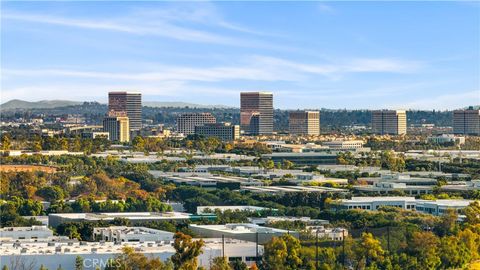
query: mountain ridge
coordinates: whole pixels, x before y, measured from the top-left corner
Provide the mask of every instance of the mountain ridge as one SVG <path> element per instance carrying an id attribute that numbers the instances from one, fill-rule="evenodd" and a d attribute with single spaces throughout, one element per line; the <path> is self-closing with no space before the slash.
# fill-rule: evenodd
<path id="1" fill-rule="evenodd" d="M 28 101 L 17 99 L 12 99 L 0 105 L 0 110 L 14 110 L 37 109 L 49 109 L 68 106 L 76 105 L 80 105 L 84 103 L 84 101 L 57 100 L 48 100 L 32 101 Z M 209 105 L 199 104 L 184 102 L 165 102 L 149 101 L 145 101 L 141 103 L 143 106 L 154 107 L 158 108 L 161 107 L 194 108 L 203 108 L 207 109 L 220 108 L 234 108 L 234 107 L 223 105 Z"/>

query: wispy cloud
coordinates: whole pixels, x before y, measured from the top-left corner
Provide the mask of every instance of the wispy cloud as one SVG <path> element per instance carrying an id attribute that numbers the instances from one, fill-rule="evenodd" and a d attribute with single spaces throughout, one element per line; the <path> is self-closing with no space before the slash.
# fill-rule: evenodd
<path id="1" fill-rule="evenodd" d="M 349 73 L 381 72 L 390 73 L 408 73 L 417 71 L 425 66 L 425 63 L 420 61 L 396 59 L 397 58 L 364 58 L 342 59 L 332 60 L 326 63 L 316 64 L 309 64 L 272 57 L 260 56 L 255 56 L 256 61 L 262 62 L 271 65 L 288 67 L 303 72 L 328 76 Z"/>
<path id="2" fill-rule="evenodd" d="M 317 8 L 320 12 L 325 13 L 334 13 L 335 11 L 335 9 L 329 5 L 325 3 L 320 2 L 319 4 L 318 2 Z"/>
<path id="3" fill-rule="evenodd" d="M 480 89 L 472 91 L 448 91 L 451 92 L 455 92 L 455 94 L 441 94 L 437 96 L 431 96 L 427 98 L 417 98 L 413 101 L 398 104 L 394 103 L 391 106 L 408 109 L 450 109 L 461 108 L 467 105 L 476 105 L 480 104 Z"/>
<path id="4" fill-rule="evenodd" d="M 140 25 L 135 22 L 125 22 L 102 20 L 95 20 L 91 19 L 87 20 L 81 19 L 73 19 L 58 17 L 45 16 L 30 14 L 6 13 L 2 15 L 4 19 L 24 21 L 38 23 L 52 24 L 56 25 L 89 29 L 98 30 L 105 30 L 140 35 L 153 35 L 171 38 L 181 40 L 210 43 L 225 44 L 231 45 L 236 44 L 245 44 L 241 41 L 235 38 L 223 36 L 212 33 L 181 27 L 164 22 L 159 21 L 145 25 Z"/>
<path id="5" fill-rule="evenodd" d="M 15 77 L 69 77 L 126 81 L 142 81 L 146 82 L 157 81 L 186 81 L 217 82 L 233 80 L 279 82 L 286 81 L 295 82 L 306 81 L 310 75 L 321 75 L 331 79 L 337 79 L 342 76 L 349 73 L 380 72 L 389 72 L 393 73 L 404 72 L 412 72 L 418 69 L 422 64 L 412 61 L 389 59 L 355 59 L 350 61 L 340 60 L 335 63 L 309 64 L 273 57 L 256 55 L 243 57 L 247 60 L 229 66 L 199 67 L 165 66 L 156 65 L 152 70 L 144 72 L 103 72 L 88 70 L 54 69 L 4 69 L 1 74 L 7 78 Z"/>

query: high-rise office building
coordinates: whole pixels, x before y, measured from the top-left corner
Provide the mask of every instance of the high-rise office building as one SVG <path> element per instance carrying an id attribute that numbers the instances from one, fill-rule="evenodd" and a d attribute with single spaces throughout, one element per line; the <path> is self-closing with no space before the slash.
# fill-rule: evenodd
<path id="1" fill-rule="evenodd" d="M 386 134 L 395 135 L 407 134 L 407 125 L 406 112 L 403 110 L 377 110 L 372 112 L 372 127 L 373 133 L 384 135 Z"/>
<path id="2" fill-rule="evenodd" d="M 240 120 L 241 128 L 245 133 L 253 135 L 269 134 L 273 134 L 273 94 L 269 92 L 242 92 L 241 97 Z"/>
<path id="3" fill-rule="evenodd" d="M 104 132 L 108 132 L 110 141 L 126 142 L 130 141 L 129 117 L 127 117 L 125 112 L 118 112 L 110 111 L 107 116 L 103 120 L 103 126 Z"/>
<path id="4" fill-rule="evenodd" d="M 296 135 L 320 135 L 320 111 L 290 111 L 289 114 L 289 133 Z"/>
<path id="5" fill-rule="evenodd" d="M 476 135 L 480 135 L 480 110 L 475 110 L 472 108 L 465 110 L 454 110 L 454 116 L 453 131 L 455 134 Z"/>
<path id="6" fill-rule="evenodd" d="M 141 93 L 137 92 L 109 92 L 109 99 L 108 110 L 116 112 L 126 112 L 126 115 L 129 119 L 130 130 L 135 131 L 140 130 L 142 126 L 142 100 Z"/>
<path id="7" fill-rule="evenodd" d="M 195 134 L 207 137 L 214 137 L 218 138 L 223 141 L 232 141 L 238 139 L 240 135 L 240 127 L 237 125 L 233 125 L 229 123 L 208 123 L 201 126 L 195 126 Z"/>
<path id="8" fill-rule="evenodd" d="M 195 127 L 198 126 L 203 126 L 204 124 L 211 123 L 216 123 L 216 118 L 210 113 L 186 113 L 188 114 L 183 114 L 178 117 L 177 120 L 177 131 L 186 135 L 194 134 L 195 132 Z"/>

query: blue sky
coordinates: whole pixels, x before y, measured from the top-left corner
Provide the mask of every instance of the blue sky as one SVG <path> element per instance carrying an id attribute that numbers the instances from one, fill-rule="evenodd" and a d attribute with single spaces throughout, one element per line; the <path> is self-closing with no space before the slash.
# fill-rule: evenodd
<path id="1" fill-rule="evenodd" d="M 2 2 L 1 24 L 1 102 L 16 98 L 33 101 L 47 99 L 88 100 L 106 101 L 108 90 L 140 90 L 147 101 L 181 101 L 205 104 L 221 104 L 239 106 L 239 91 L 270 91 L 274 93 L 274 106 L 280 108 L 378 108 L 451 109 L 480 103 L 480 4 L 472 2 Z"/>

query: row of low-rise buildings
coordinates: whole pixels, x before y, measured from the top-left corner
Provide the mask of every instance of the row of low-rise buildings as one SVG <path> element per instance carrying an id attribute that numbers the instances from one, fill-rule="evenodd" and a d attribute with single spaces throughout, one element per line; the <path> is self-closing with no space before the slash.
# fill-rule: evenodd
<path id="1" fill-rule="evenodd" d="M 104 269 L 110 260 L 122 254 L 125 247 L 131 247 L 136 251 L 150 258 L 158 258 L 163 261 L 167 260 L 176 252 L 173 246 L 173 233 L 141 227 L 135 227 L 115 226 L 117 227 L 94 228 L 93 237 L 97 239 L 91 242 L 79 241 L 62 237 L 50 237 L 53 233 L 49 228 L 42 227 L 42 235 L 37 233 L 40 229 L 30 227 L 0 228 L 0 267 L 6 266 L 12 269 L 39 269 L 41 265 L 48 269 L 76 269 L 77 257 L 81 257 L 83 262 L 82 270 Z M 217 238 L 203 238 L 205 244 L 198 258 L 198 265 L 209 269 L 215 257 L 226 257 L 228 261 L 240 260 L 250 266 L 254 263 L 259 261 L 263 253 L 263 246 L 258 242 L 240 240 L 248 235 L 245 230 L 233 230 L 234 234 L 226 232 Z M 267 239 L 282 234 L 278 229 L 263 228 L 256 228 L 256 231 L 263 230 L 261 239 Z M 224 226 L 234 227 L 228 224 Z"/>
<path id="2" fill-rule="evenodd" d="M 340 209 L 355 209 L 371 211 L 377 210 L 381 207 L 395 207 L 407 210 L 413 210 L 424 213 L 435 215 L 442 215 L 449 209 L 453 209 L 461 214 L 461 210 L 474 201 L 462 199 L 436 200 L 427 200 L 417 199 L 414 197 L 393 197 L 383 196 L 381 197 L 353 197 L 350 199 L 343 199 L 336 202 L 336 206 Z"/>

